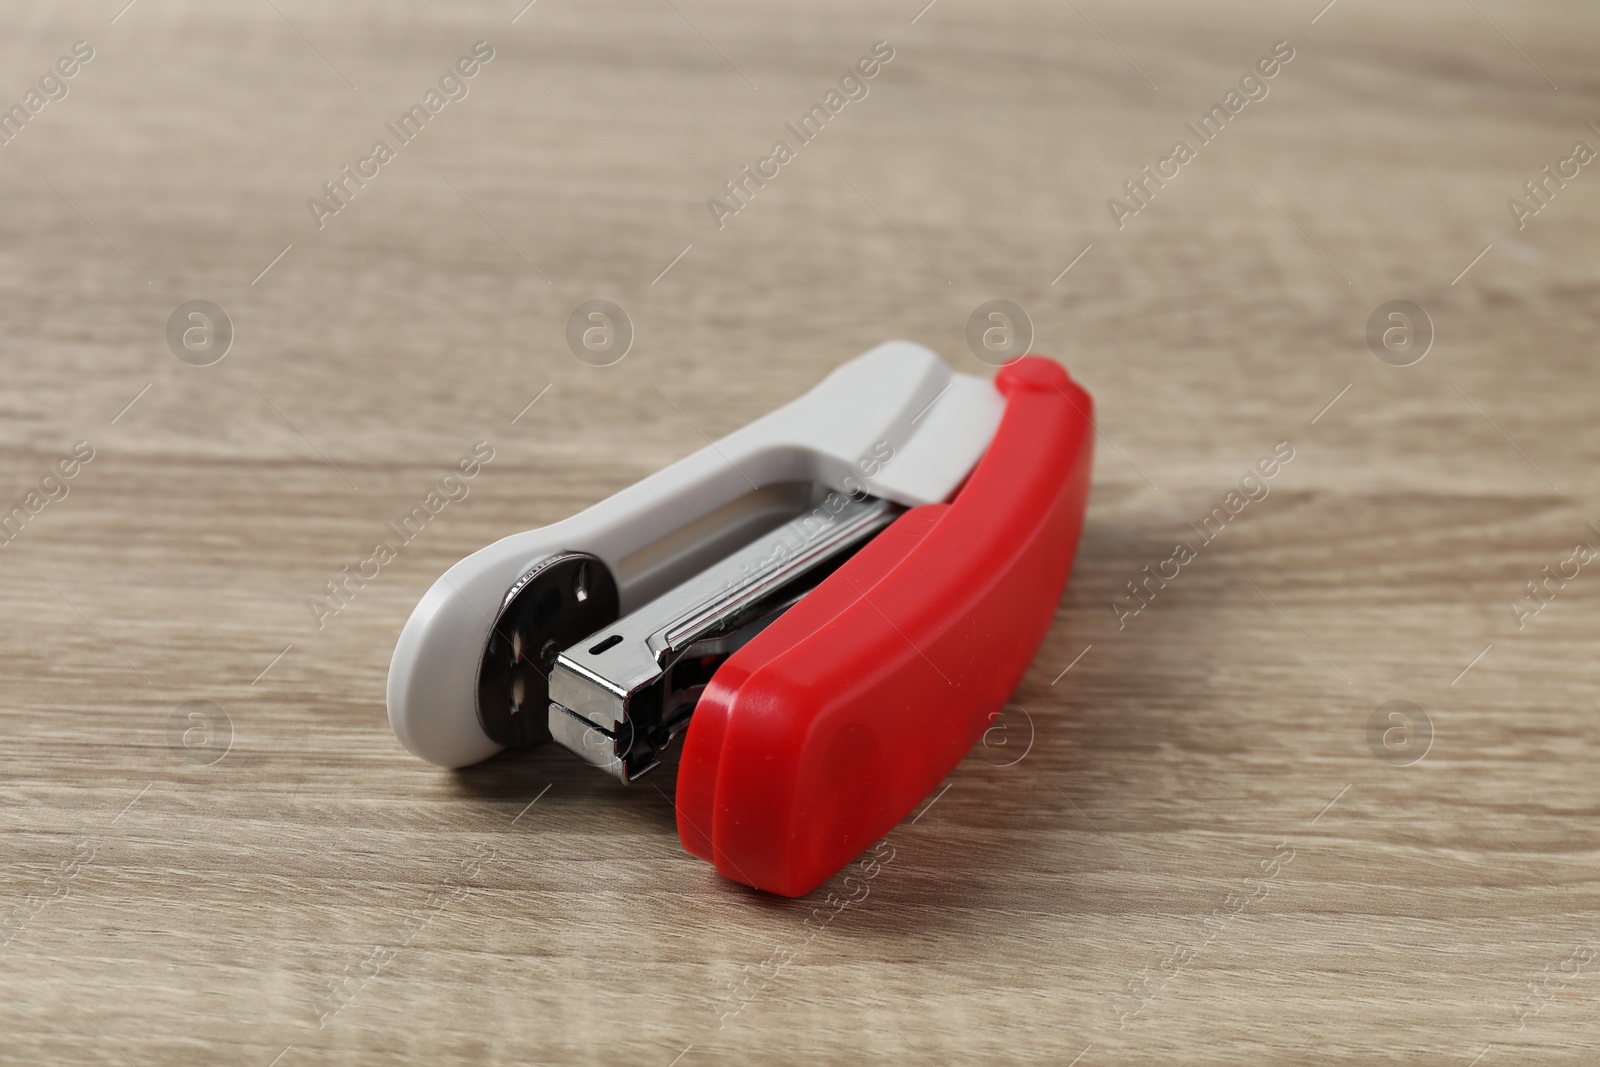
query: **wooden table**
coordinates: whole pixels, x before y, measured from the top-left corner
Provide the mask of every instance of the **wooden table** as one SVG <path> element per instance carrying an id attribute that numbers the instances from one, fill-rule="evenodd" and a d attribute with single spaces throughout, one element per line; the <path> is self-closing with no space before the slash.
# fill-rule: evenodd
<path id="1" fill-rule="evenodd" d="M 1573 546 L 1600 549 L 1596 365 L 1600 173 L 1573 158 L 1574 141 L 1600 149 L 1595 12 L 1579 3 L 1055 3 L 677 3 L 243 4 L 99 0 L 12 11 L 0 49 L 0 102 L 26 108 L 0 153 L 3 402 L 0 513 L 17 516 L 3 549 L 0 1061 L 34 1064 L 747 1063 L 1595 1063 L 1600 942 L 1596 571 Z M 1097 478 L 1072 586 L 1011 710 L 927 804 L 890 835 L 867 898 L 803 927 L 823 899 L 777 900 L 725 882 L 676 842 L 669 771 L 627 790 L 550 746 L 446 773 L 402 751 L 384 719 L 384 676 L 401 622 L 439 572 L 491 539 L 564 517 L 798 394 L 842 361 L 888 337 L 923 341 L 969 373 L 993 373 L 965 342 L 974 308 L 1009 298 L 1099 403 Z M 481 440 L 494 459 L 337 613 L 308 607 Z M 624 361 L 599 368 L 568 351 L 567 316 L 591 298 L 621 304 L 636 334 Z M 892 53 L 806 144 L 787 131 L 881 40 Z M 1195 553 L 1133 616 L 1126 583 L 1164 568 L 1181 541 Z M 1247 499 L 1228 495 L 1282 441 L 1294 456 Z M 793 154 L 762 187 L 743 179 L 783 138 Z M 1220 506 L 1232 517 L 1209 544 L 1191 527 Z M 81 39 L 94 57 L 47 78 Z"/>

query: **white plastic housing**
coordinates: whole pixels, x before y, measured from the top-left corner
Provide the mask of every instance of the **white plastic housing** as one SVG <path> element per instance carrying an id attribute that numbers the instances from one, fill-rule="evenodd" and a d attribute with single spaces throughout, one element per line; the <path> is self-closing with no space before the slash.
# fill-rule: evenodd
<path id="1" fill-rule="evenodd" d="M 483 733 L 476 714 L 477 672 L 492 625 L 512 584 L 538 560 L 558 552 L 585 551 L 606 563 L 617 579 L 624 614 L 707 566 L 706 549 L 732 550 L 741 533 L 697 534 L 697 550 L 679 553 L 671 567 L 618 567 L 628 557 L 745 496 L 755 487 L 808 482 L 844 492 L 862 490 L 910 507 L 945 500 L 975 466 L 999 423 L 1004 403 L 990 381 L 955 373 L 928 348 L 905 341 L 886 342 L 836 369 L 805 395 L 568 519 L 502 539 L 455 564 L 426 593 L 406 623 L 393 654 L 387 685 L 388 714 L 395 734 L 411 753 L 443 767 L 459 767 L 487 759 L 502 748 Z M 890 450 L 893 456 L 869 479 L 862 468 Z"/>

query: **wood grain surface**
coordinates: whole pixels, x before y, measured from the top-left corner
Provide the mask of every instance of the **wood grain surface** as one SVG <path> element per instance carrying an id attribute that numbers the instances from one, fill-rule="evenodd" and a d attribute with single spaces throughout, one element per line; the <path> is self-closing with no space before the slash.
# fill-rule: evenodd
<path id="1" fill-rule="evenodd" d="M 1179 3 L 659 0 L 354 3 L 4 3 L 0 103 L 27 112 L 0 152 L 0 515 L 18 516 L 0 547 L 0 1061 L 22 1064 L 762 1063 L 1596 1063 L 1600 972 L 1600 793 L 1595 772 L 1600 496 L 1595 329 L 1600 313 L 1600 171 L 1574 159 L 1575 142 L 1600 150 L 1599 16 L 1590 4 L 1477 0 Z M 670 769 L 627 789 L 550 746 L 448 773 L 409 756 L 388 730 L 383 682 L 396 635 L 416 599 L 449 564 L 497 537 L 562 518 L 797 395 L 841 362 L 890 337 L 926 342 L 967 373 L 993 373 L 965 340 L 973 309 L 1001 297 L 1026 309 L 1036 340 L 1096 396 L 1100 425 L 1095 487 L 1072 585 L 1011 710 L 865 868 L 866 898 L 779 900 L 728 883 L 678 846 Z M 493 461 L 336 614 L 308 607 L 481 440 Z M 336 211 L 307 207 L 482 40 L 493 53 Z M 625 360 L 599 368 L 568 351 L 568 314 L 597 297 L 623 306 L 636 334 Z M 806 145 L 785 132 L 882 40 L 894 54 Z M 193 299 L 221 306 L 234 334 L 220 361 L 216 336 L 175 357 L 168 318 Z M 1417 303 L 1412 348 L 1368 347 L 1368 318 L 1394 299 Z M 723 188 L 783 138 L 794 155 L 734 213 Z M 1130 617 L 1127 582 L 1164 569 L 1181 541 L 1194 555 Z M 1240 480 L 1282 441 L 1294 454 L 1262 487 Z M 1187 130 L 1217 103 L 1229 121 L 1208 143 Z M 1281 41 L 1293 57 L 1237 87 Z M 1191 525 L 1237 510 L 1209 544 Z M 51 76 L 80 40 L 94 56 Z"/>

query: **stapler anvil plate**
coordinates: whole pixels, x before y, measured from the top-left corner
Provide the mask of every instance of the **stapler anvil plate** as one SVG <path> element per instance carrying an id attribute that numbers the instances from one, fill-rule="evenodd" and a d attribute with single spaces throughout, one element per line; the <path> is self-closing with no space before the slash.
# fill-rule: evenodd
<path id="1" fill-rule="evenodd" d="M 649 772 L 674 740 L 683 738 L 675 807 L 681 843 L 728 878 L 791 897 L 813 890 L 896 824 L 951 771 L 1002 708 L 1041 644 L 1071 569 L 1087 501 L 1093 445 L 1092 400 L 1055 362 L 1030 355 L 1004 366 L 993 382 L 953 372 L 931 350 L 890 341 L 845 364 L 798 399 L 566 520 L 502 539 L 455 564 L 423 597 L 402 631 L 391 664 L 386 695 L 391 726 L 407 750 L 440 766 L 459 767 L 550 738 L 625 783 Z"/>

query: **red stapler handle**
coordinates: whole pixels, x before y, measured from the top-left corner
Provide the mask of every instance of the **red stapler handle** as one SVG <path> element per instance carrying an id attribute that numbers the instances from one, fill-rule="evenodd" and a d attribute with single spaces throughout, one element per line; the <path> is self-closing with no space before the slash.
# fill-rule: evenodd
<path id="1" fill-rule="evenodd" d="M 817 887 L 905 817 L 958 763 L 1008 699 L 1044 638 L 1072 565 L 1087 503 L 1093 447 L 1092 400 L 1055 362 L 1027 356 L 1003 368 L 994 382 L 1006 399 L 1005 413 L 983 458 L 951 502 L 912 508 L 719 668 L 704 691 L 688 729 L 677 785 L 677 827 L 686 850 L 712 862 L 723 876 L 778 894 L 799 897 Z"/>

